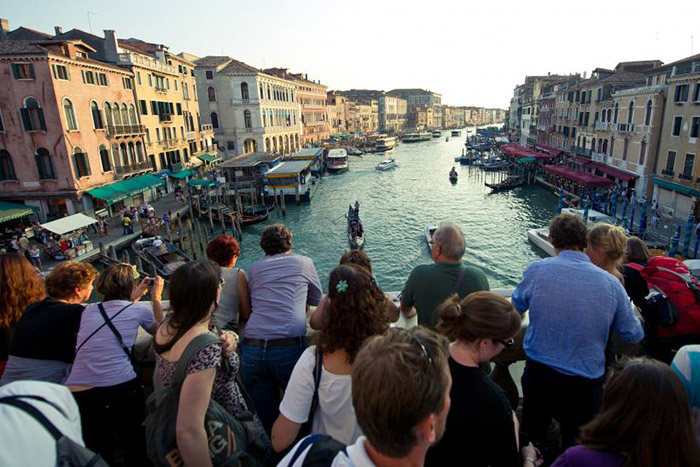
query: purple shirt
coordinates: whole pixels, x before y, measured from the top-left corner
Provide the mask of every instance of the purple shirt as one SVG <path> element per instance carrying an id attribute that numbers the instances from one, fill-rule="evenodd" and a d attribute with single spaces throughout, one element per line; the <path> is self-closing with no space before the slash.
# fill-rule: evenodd
<path id="1" fill-rule="evenodd" d="M 306 304 L 316 306 L 322 298 L 322 288 L 313 261 L 307 257 L 293 254 L 282 253 L 267 256 L 252 265 L 249 272 L 250 277 L 249 282 L 252 309 L 250 318 L 245 329 L 245 337 L 260 339 L 276 339 L 303 336 L 306 332 Z"/>
<path id="2" fill-rule="evenodd" d="M 622 454 L 611 452 L 594 450 L 581 445 L 577 445 L 568 449 L 560 456 L 556 460 L 551 467 L 586 467 L 590 466 L 603 467 L 620 467 L 625 463 L 625 458 Z"/>
<path id="3" fill-rule="evenodd" d="M 76 346 L 76 350 L 84 343 L 76 354 L 74 363 L 70 374 L 64 384 L 100 387 L 112 386 L 132 380 L 136 377 L 134 370 L 129 358 L 123 350 L 114 334 L 105 322 L 99 311 L 97 304 L 91 304 L 82 313 Z M 128 348 L 132 348 L 136 340 L 138 328 L 150 329 L 154 325 L 155 321 L 151 308 L 144 304 L 134 303 L 114 318 L 116 314 L 131 302 L 119 300 L 102 302 L 107 315 L 121 335 L 124 343 Z M 95 334 L 89 337 L 99 326 L 102 326 Z"/>

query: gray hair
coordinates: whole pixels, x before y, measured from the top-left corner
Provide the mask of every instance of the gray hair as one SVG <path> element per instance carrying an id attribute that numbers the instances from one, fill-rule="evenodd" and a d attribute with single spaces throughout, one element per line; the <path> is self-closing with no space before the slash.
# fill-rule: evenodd
<path id="1" fill-rule="evenodd" d="M 465 242 L 463 233 L 460 227 L 452 222 L 446 221 L 440 223 L 433 236 L 433 240 L 436 245 L 441 247 L 442 255 L 451 260 L 460 260 L 463 256 L 465 252 Z"/>

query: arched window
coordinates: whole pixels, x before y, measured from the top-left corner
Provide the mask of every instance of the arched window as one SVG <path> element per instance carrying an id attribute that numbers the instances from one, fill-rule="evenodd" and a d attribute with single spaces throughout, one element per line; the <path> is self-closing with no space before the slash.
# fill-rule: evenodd
<path id="1" fill-rule="evenodd" d="M 104 123 L 103 125 L 102 115 L 98 105 L 95 101 L 92 101 L 90 105 L 93 122 L 94 129 L 104 129 Z"/>
<path id="2" fill-rule="evenodd" d="M 582 144 L 579 146 L 584 149 L 586 148 L 587 141 L 587 138 L 585 137 L 583 137 L 582 140 Z"/>
<path id="3" fill-rule="evenodd" d="M 207 91 L 208 95 L 208 99 L 211 103 L 212 102 L 216 101 L 216 93 L 213 87 L 208 87 Z"/>
<path id="4" fill-rule="evenodd" d="M 78 130 L 78 126 L 76 117 L 74 107 L 72 103 L 68 98 L 64 98 L 63 102 L 63 106 L 64 114 L 66 122 L 66 129 L 70 131 L 71 130 Z"/>
<path id="5" fill-rule="evenodd" d="M 125 143 L 121 143 L 120 145 L 120 149 L 122 166 L 126 166 L 129 165 L 127 150 L 126 144 Z"/>
<path id="6" fill-rule="evenodd" d="M 270 139 L 269 137 L 265 139 L 265 151 L 270 152 L 271 150 L 270 143 Z"/>
<path id="7" fill-rule="evenodd" d="M 601 113 L 601 122 L 606 122 L 606 111 L 604 108 L 603 111 Z"/>
<path id="8" fill-rule="evenodd" d="M 100 158 L 103 172 L 108 172 L 112 170 L 110 157 L 108 149 L 105 145 L 100 145 L 98 151 L 99 149 Z"/>
<path id="9" fill-rule="evenodd" d="M 598 141 L 597 153 L 601 153 L 602 149 L 602 142 L 603 144 L 602 138 L 599 138 Z"/>
<path id="10" fill-rule="evenodd" d="M 129 160 L 132 165 L 136 163 L 136 156 L 134 144 L 133 142 L 129 142 L 128 144 Z"/>
<path id="11" fill-rule="evenodd" d="M 2 149 L 0 152 L 0 181 L 11 180 L 16 180 L 16 176 L 12 160 L 10 153 L 6 150 Z"/>
<path id="12" fill-rule="evenodd" d="M 276 153 L 277 153 L 277 139 L 274 135 L 272 138 L 273 148 L 273 152 Z"/>
<path id="13" fill-rule="evenodd" d="M 76 147 L 73 154 L 74 164 L 75 169 L 77 178 L 85 177 L 90 175 L 90 170 L 88 156 L 87 154 L 83 152 L 81 148 Z"/>
<path id="14" fill-rule="evenodd" d="M 135 108 L 133 104 L 130 104 L 129 109 L 129 121 L 131 125 L 136 125 L 138 124 L 138 120 L 136 114 Z"/>
<path id="15" fill-rule="evenodd" d="M 285 144 L 285 153 L 289 153 L 289 136 L 287 135 L 286 134 L 284 138 Z"/>
<path id="16" fill-rule="evenodd" d="M 56 179 L 51 156 L 49 152 L 46 148 L 41 147 L 37 149 L 35 156 L 38 171 L 40 179 Z"/>
<path id="17" fill-rule="evenodd" d="M 652 100 L 648 101 L 646 105 L 645 116 L 645 121 L 644 125 L 649 126 L 651 121 L 652 107 Z"/>
<path id="18" fill-rule="evenodd" d="M 619 104 L 620 103 L 615 103 L 614 109 L 613 122 L 613 123 L 617 123 L 618 122 Z"/>
<path id="19" fill-rule="evenodd" d="M 288 111 L 286 113 L 286 124 L 287 126 L 291 126 L 291 113 L 292 112 Z"/>
<path id="20" fill-rule="evenodd" d="M 122 124 L 125 125 L 129 125 L 129 118 L 128 109 L 126 105 L 127 104 L 122 104 L 121 109 L 121 116 Z"/>
<path id="21" fill-rule="evenodd" d="M 262 115 L 262 119 L 263 127 L 265 127 L 267 126 L 266 113 L 266 112 L 263 108 Z"/>
<path id="22" fill-rule="evenodd" d="M 634 101 L 630 101 L 628 108 L 627 123 L 629 124 L 633 123 L 634 103 Z"/>
<path id="23" fill-rule="evenodd" d="M 114 126 L 114 122 L 111 105 L 107 102 L 106 101 L 104 105 L 105 119 L 108 127 L 110 127 Z"/>
<path id="24" fill-rule="evenodd" d="M 602 150 L 603 154 L 607 155 L 608 145 L 608 140 L 606 139 L 604 140 L 603 141 L 603 146 Z"/>
<path id="25" fill-rule="evenodd" d="M 44 117 L 43 110 L 36 99 L 32 97 L 27 97 L 24 102 L 24 106 L 21 111 L 24 127 L 26 131 L 46 131 L 46 127 Z"/>
<path id="26" fill-rule="evenodd" d="M 245 128 L 252 128 L 252 122 L 251 113 L 250 111 L 246 109 L 244 112 L 244 122 Z"/>
<path id="27" fill-rule="evenodd" d="M 267 97 L 269 101 L 271 98 L 271 89 L 269 83 L 267 86 Z"/>
<path id="28" fill-rule="evenodd" d="M 611 119 L 611 109 L 608 109 L 607 112 L 607 121 L 609 122 L 613 121 Z"/>
<path id="29" fill-rule="evenodd" d="M 264 99 L 264 88 L 262 84 L 260 84 L 259 89 L 259 99 Z"/>
<path id="30" fill-rule="evenodd" d="M 214 129 L 218 129 L 219 127 L 219 123 L 218 116 L 216 112 L 212 112 L 211 115 L 211 119 L 212 125 Z"/>
<path id="31" fill-rule="evenodd" d="M 115 126 L 121 126 L 122 124 L 122 120 L 120 111 L 119 106 L 120 105 L 116 103 L 114 104 L 113 105 L 112 110 L 114 121 Z"/>
<path id="32" fill-rule="evenodd" d="M 145 157 L 142 144 L 140 141 L 136 142 L 136 154 L 138 162 L 143 162 L 145 159 Z"/>
<path id="33" fill-rule="evenodd" d="M 248 100 L 249 98 L 249 92 L 248 85 L 246 82 L 242 82 L 240 86 L 241 88 L 241 98 L 244 100 Z"/>
<path id="34" fill-rule="evenodd" d="M 622 160 L 625 161 L 627 160 L 629 144 L 629 141 L 626 137 L 623 141 L 623 145 Z"/>
<path id="35" fill-rule="evenodd" d="M 646 148 L 647 146 L 646 141 L 642 141 L 640 145 L 639 164 L 639 165 L 643 165 L 645 160 Z"/>
<path id="36" fill-rule="evenodd" d="M 120 161 L 119 154 L 119 148 L 117 144 L 112 144 L 111 150 L 112 152 L 112 158 L 115 163 L 115 164 L 119 165 L 119 159 Z"/>

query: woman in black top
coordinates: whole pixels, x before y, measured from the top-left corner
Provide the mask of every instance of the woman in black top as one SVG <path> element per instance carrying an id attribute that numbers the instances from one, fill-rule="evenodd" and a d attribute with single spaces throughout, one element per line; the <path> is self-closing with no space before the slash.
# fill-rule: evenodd
<path id="1" fill-rule="evenodd" d="M 628 295 L 636 306 L 639 307 L 644 316 L 646 302 L 645 299 L 649 292 L 648 285 L 641 275 L 640 271 L 647 263 L 651 255 L 649 250 L 644 242 L 637 237 L 633 236 L 628 238 L 625 247 L 621 272 L 624 278 L 624 285 Z"/>
<path id="2" fill-rule="evenodd" d="M 515 415 L 503 390 L 490 379 L 479 367 L 480 363 L 487 362 L 513 343 L 513 337 L 521 330 L 521 317 L 508 300 L 489 292 L 474 292 L 460 302 L 457 294 L 447 300 L 438 308 L 438 319 L 437 330 L 451 339 L 449 365 L 452 377 L 451 406 L 447 419 L 445 433 L 441 441 L 429 450 L 426 457 L 426 465 L 443 466 L 458 462 L 474 466 L 522 466 L 518 450 L 517 427 Z"/>

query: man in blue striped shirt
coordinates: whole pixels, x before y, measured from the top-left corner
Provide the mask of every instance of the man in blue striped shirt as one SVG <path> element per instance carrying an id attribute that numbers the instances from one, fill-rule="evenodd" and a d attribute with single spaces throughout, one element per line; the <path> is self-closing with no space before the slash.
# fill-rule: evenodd
<path id="1" fill-rule="evenodd" d="M 580 218 L 565 213 L 554 218 L 550 225 L 550 240 L 558 256 L 535 262 L 528 267 L 512 296 L 512 304 L 522 313 L 529 310 L 529 324 L 524 341 L 524 348 L 527 358 L 522 380 L 523 396 L 523 410 L 522 431 L 535 442 L 543 440 L 552 418 L 559 420 L 564 448 L 574 444 L 579 428 L 594 416 L 599 407 L 605 370 L 605 349 L 613 329 L 625 342 L 638 343 L 644 336 L 642 325 L 633 313 L 629 299 L 620 281 L 610 274 L 594 265 L 583 251 L 587 245 L 587 228 Z"/>

